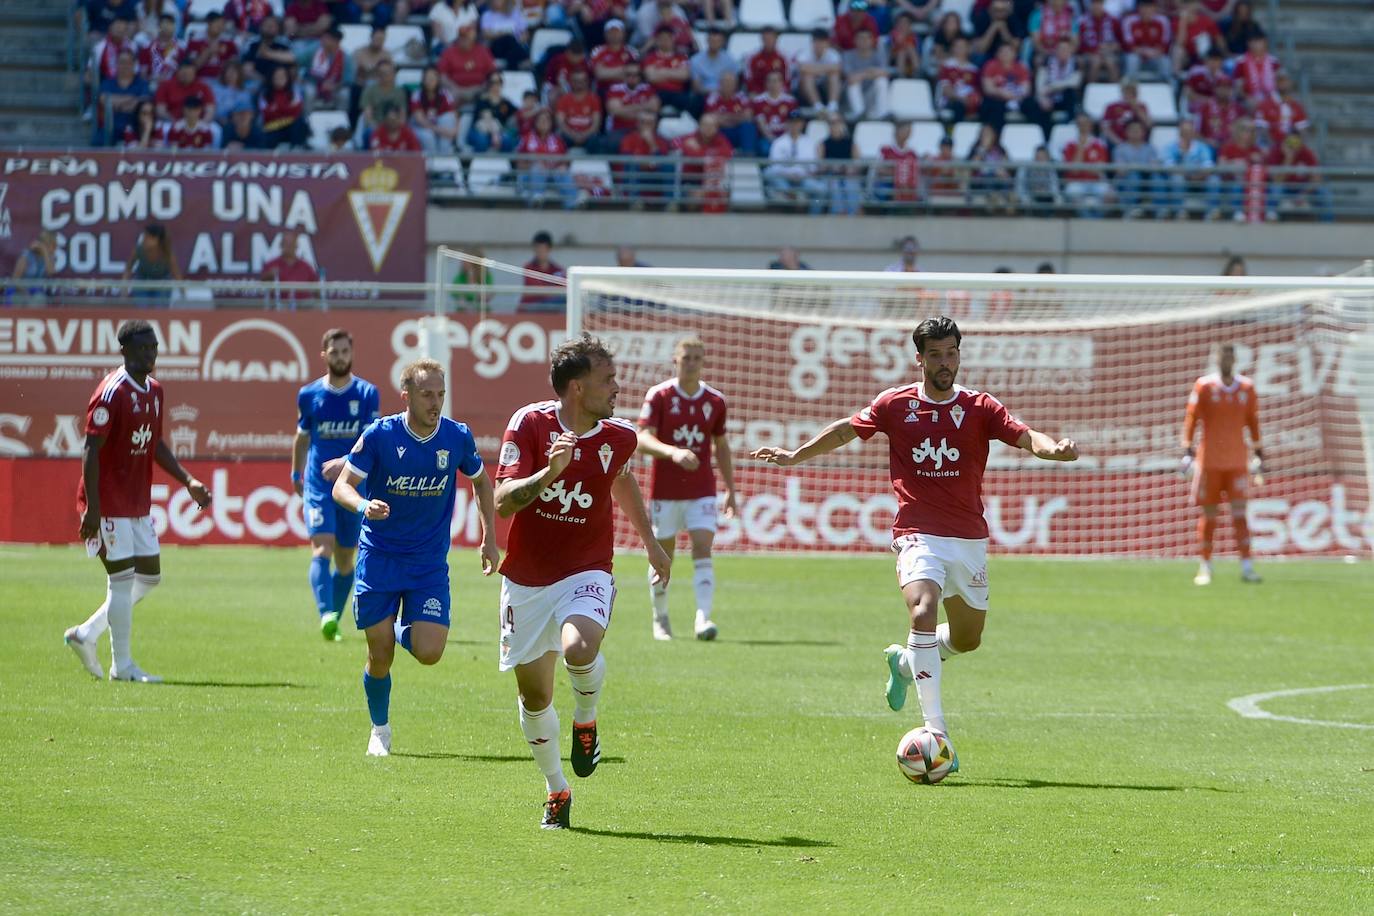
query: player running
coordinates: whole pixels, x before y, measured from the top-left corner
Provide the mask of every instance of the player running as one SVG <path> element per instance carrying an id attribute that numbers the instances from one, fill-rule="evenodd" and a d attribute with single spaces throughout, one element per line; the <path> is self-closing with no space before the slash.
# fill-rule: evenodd
<path id="1" fill-rule="evenodd" d="M 291 480 L 296 493 L 301 496 L 311 543 L 310 583 L 319 615 L 320 629 L 326 641 L 341 640 L 338 624 L 352 590 L 361 516 L 339 511 L 332 497 L 332 483 L 363 428 L 379 416 L 379 389 L 352 374 L 353 344 L 350 332 L 336 327 L 324 332 L 321 355 L 327 366 L 327 375 L 302 387 L 297 397 L 298 429 L 292 453 Z M 329 569 L 332 557 L 334 568 L 332 576 Z"/>
<path id="2" fill-rule="evenodd" d="M 481 563 L 484 575 L 492 574 L 501 560 L 495 542 L 493 487 L 467 425 L 440 416 L 446 392 L 443 368 L 433 359 L 420 359 L 406 366 L 401 377 L 404 412 L 384 417 L 369 425 L 351 451 L 331 495 L 345 510 L 363 516 L 354 604 L 355 626 L 364 631 L 369 649 L 362 682 L 372 725 L 367 751 L 368 756 L 389 756 L 392 733 L 389 725 L 390 671 L 397 642 L 423 665 L 437 664 L 444 652 L 450 620 L 450 589 L 447 559 L 457 483 L 455 471 L 468 478 L 479 507 L 482 524 Z M 366 479 L 371 499 L 365 497 L 356 489 Z"/>
<path id="3" fill-rule="evenodd" d="M 502 439 L 496 501 L 501 517 L 514 516 L 502 568 L 500 670 L 514 670 L 518 689 L 520 725 L 537 764 L 545 776 L 548 794 L 541 826 L 546 829 L 568 829 L 572 796 L 560 762 L 558 714 L 552 703 L 556 660 L 562 653 L 574 693 L 571 763 L 577 776 L 590 777 L 600 760 L 596 715 L 606 668 L 600 649 L 614 604 L 612 498 L 619 505 L 645 544 L 651 568 L 666 583 L 672 564 L 656 540 L 638 485 L 625 467 L 639 445 L 634 425 L 612 416 L 619 387 L 612 355 L 601 341 L 586 334 L 557 346 L 551 355 L 551 382 L 558 399 L 530 404 L 515 412 Z"/>
<path id="4" fill-rule="evenodd" d="M 1219 504 L 1224 499 L 1229 500 L 1234 535 L 1241 560 L 1241 578 L 1244 583 L 1259 583 L 1261 579 L 1254 569 L 1251 557 L 1251 544 L 1246 512 L 1250 469 L 1262 476 L 1262 456 L 1258 412 L 1258 397 L 1250 378 L 1235 374 L 1235 347 L 1230 344 L 1219 344 L 1213 352 L 1218 372 L 1198 377 L 1188 400 L 1182 432 L 1184 474 L 1192 474 L 1192 498 L 1201 509 L 1197 531 L 1202 561 L 1193 582 L 1201 587 L 1211 583 L 1211 561 Z M 1201 443 L 1195 454 L 1193 443 L 1196 426 L 1200 420 L 1202 424 Z M 1244 432 L 1248 429 L 1253 462 L 1248 461 Z"/>
<path id="5" fill-rule="evenodd" d="M 715 479 L 711 463 L 713 448 L 726 492 L 724 511 L 727 518 L 735 516 L 736 504 L 732 458 L 726 431 L 726 401 L 722 393 L 700 380 L 705 358 L 705 344 L 698 338 L 689 338 L 678 341 L 673 356 L 678 375 L 648 390 L 639 419 L 639 451 L 655 458 L 651 491 L 653 532 L 671 562 L 678 532 L 686 529 L 690 538 L 694 570 L 693 582 L 696 600 L 695 634 L 698 639 L 713 640 L 719 631 L 711 618 L 714 594 L 714 579 L 711 553 L 717 519 Z M 650 593 L 653 610 L 653 638 L 666 641 L 672 638 L 668 607 L 668 582 L 651 580 Z"/>
<path id="6" fill-rule="evenodd" d="M 989 531 L 982 511 L 981 486 L 991 441 L 998 440 L 1046 460 L 1071 461 L 1078 457 L 1077 445 L 1070 439 L 1055 440 L 1015 419 L 996 398 L 955 384 L 960 362 L 961 333 L 952 318 L 940 317 L 922 321 L 912 333 L 924 381 L 886 390 L 852 417 L 838 419 L 798 449 L 760 448 L 750 456 L 779 466 L 792 466 L 833 451 L 856 437 L 867 440 L 880 431 L 888 436 L 890 474 L 898 505 L 893 531 L 898 581 L 909 612 L 910 630 L 906 646 L 892 645 L 885 650 L 889 671 L 886 700 L 892 710 L 901 710 L 914 679 L 927 728 L 947 734 L 941 699 L 941 660 L 978 648 L 990 599 L 986 559 Z M 937 626 L 939 605 L 943 596 L 947 622 Z"/>
<path id="7" fill-rule="evenodd" d="M 99 679 L 105 677 L 96 653 L 98 637 L 108 626 L 112 652 L 109 680 L 157 683 L 163 679 L 145 672 L 131 658 L 132 608 L 160 583 L 160 547 L 150 514 L 153 462 L 184 486 L 200 508 L 209 505 L 212 496 L 204 485 L 185 471 L 162 439 L 163 388 L 152 376 L 159 345 L 152 325 L 142 320 L 124 321 L 115 332 L 125 364 L 101 380 L 87 406 L 81 480 L 77 495 L 81 537 L 86 541 L 88 554 L 100 557 L 108 577 L 105 601 L 84 623 L 66 630 L 63 638 L 90 674 Z"/>

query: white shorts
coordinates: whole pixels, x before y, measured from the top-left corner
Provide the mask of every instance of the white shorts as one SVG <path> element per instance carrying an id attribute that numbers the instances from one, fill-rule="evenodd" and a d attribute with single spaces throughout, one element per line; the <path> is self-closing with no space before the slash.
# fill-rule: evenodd
<path id="1" fill-rule="evenodd" d="M 573 575 L 547 586 L 528 587 L 514 583 L 503 577 L 500 600 L 500 670 L 504 671 L 535 661 L 547 652 L 562 652 L 561 632 L 564 622 L 573 615 L 586 617 L 608 628 L 615 598 L 614 580 L 610 573 L 594 570 Z"/>
<path id="2" fill-rule="evenodd" d="M 918 534 L 901 536 L 891 546 L 898 555 L 896 564 L 899 588 L 918 580 L 931 580 L 941 589 L 943 597 L 959 596 L 973 609 L 987 610 L 989 606 L 989 590 L 986 558 L 988 539 L 967 539 Z"/>
<path id="3" fill-rule="evenodd" d="M 717 501 L 715 495 L 692 500 L 653 500 L 651 506 L 652 524 L 654 537 L 659 540 L 663 540 L 675 537 L 677 533 L 683 530 L 691 531 L 704 530 L 714 533 L 717 528 Z"/>
<path id="4" fill-rule="evenodd" d="M 160 549 L 158 539 L 150 516 L 136 518 L 126 517 L 120 518 L 102 517 L 100 521 L 100 545 L 103 549 L 103 559 L 107 562 L 121 561 L 134 557 L 159 555 Z"/>

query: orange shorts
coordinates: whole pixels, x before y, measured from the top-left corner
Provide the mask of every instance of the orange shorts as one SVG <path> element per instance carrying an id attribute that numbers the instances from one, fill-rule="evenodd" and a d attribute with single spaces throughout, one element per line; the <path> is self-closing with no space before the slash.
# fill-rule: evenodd
<path id="1" fill-rule="evenodd" d="M 1194 476 L 1192 484 L 1192 495 L 1194 504 L 1201 506 L 1215 505 L 1223 501 L 1248 499 L 1249 473 L 1244 470 L 1209 471 L 1200 469 Z"/>

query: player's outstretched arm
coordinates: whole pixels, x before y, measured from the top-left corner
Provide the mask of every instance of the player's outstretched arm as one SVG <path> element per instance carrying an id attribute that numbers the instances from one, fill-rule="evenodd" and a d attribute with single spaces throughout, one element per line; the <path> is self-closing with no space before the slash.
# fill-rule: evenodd
<path id="1" fill-rule="evenodd" d="M 654 458 L 671 461 L 685 471 L 695 471 L 700 465 L 698 456 L 691 450 L 670 445 L 657 438 L 655 429 L 643 428 L 638 431 L 639 453 L 648 455 Z"/>
<path id="2" fill-rule="evenodd" d="M 545 468 L 524 478 L 504 479 L 495 490 L 495 506 L 497 514 L 504 518 L 510 517 L 528 506 L 550 485 L 561 475 L 571 461 L 577 438 L 572 432 L 564 432 L 553 443 L 548 454 L 548 463 Z"/>
<path id="3" fill-rule="evenodd" d="M 859 436 L 848 416 L 834 421 L 814 437 L 795 450 L 791 450 L 768 447 L 757 449 L 750 453 L 750 457 L 767 463 L 782 466 L 790 466 L 799 464 L 838 449 Z"/>
<path id="4" fill-rule="evenodd" d="M 727 518 L 734 518 L 738 510 L 737 499 L 734 480 L 733 457 L 728 437 L 724 434 L 714 437 L 713 445 L 717 466 L 726 491 L 726 499 L 724 505 L 724 513 Z"/>
<path id="5" fill-rule="evenodd" d="M 611 493 L 621 510 L 627 517 L 645 545 L 649 563 L 656 575 L 656 583 L 667 583 L 671 572 L 671 560 L 654 536 L 651 522 L 638 483 L 630 473 L 621 472 L 612 484 Z"/>
<path id="6" fill-rule="evenodd" d="M 1039 431 L 1029 429 L 1017 440 L 1017 446 L 1044 460 L 1057 461 L 1075 461 L 1079 456 L 1077 446 L 1073 439 L 1064 439 L 1057 440 Z"/>
<path id="7" fill-rule="evenodd" d="M 159 440 L 154 453 L 154 458 L 158 465 L 185 487 L 199 507 L 204 508 L 211 502 L 211 495 L 207 487 L 187 472 L 180 464 L 164 441 Z"/>
<path id="8" fill-rule="evenodd" d="M 484 575 L 491 575 L 500 565 L 500 553 L 496 545 L 495 502 L 494 490 L 489 476 L 484 468 L 477 477 L 469 479 L 478 504 L 482 527 L 482 537 L 480 546 L 482 569 Z"/>
<path id="9" fill-rule="evenodd" d="M 352 512 L 360 514 L 371 520 L 380 520 L 388 517 L 390 510 L 387 503 L 379 499 L 366 499 L 358 492 L 357 486 L 365 479 L 352 469 L 346 469 L 335 482 L 331 494 L 335 502 Z"/>

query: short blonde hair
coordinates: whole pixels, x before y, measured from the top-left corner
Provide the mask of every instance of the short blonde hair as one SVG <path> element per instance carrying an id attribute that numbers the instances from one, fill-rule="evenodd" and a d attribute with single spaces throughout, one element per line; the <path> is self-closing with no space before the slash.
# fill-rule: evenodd
<path id="1" fill-rule="evenodd" d="M 696 336 L 688 336 L 677 341 L 674 350 L 674 360 L 689 349 L 694 348 L 705 351 L 705 344 L 703 340 Z"/>
<path id="2" fill-rule="evenodd" d="M 401 374 L 401 384 L 403 388 L 410 389 L 416 386 L 420 377 L 431 373 L 444 374 L 443 366 L 435 360 L 430 358 L 420 358 L 407 365 Z"/>

